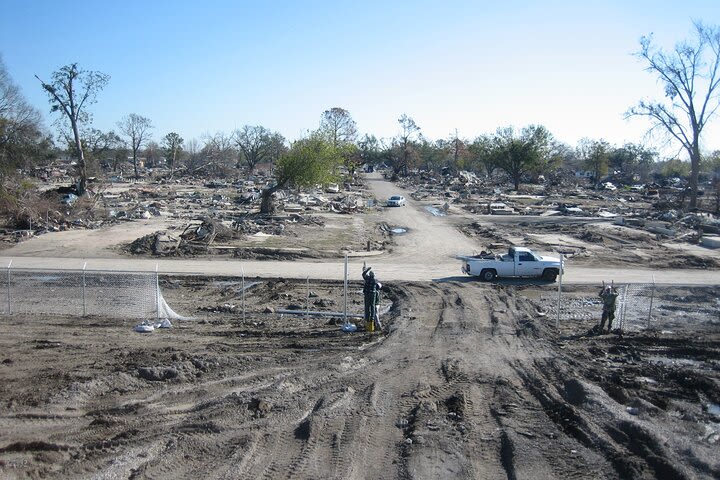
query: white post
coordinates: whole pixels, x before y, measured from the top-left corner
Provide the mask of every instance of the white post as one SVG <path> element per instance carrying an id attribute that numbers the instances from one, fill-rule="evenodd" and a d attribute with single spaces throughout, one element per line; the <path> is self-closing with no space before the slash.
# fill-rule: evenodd
<path id="1" fill-rule="evenodd" d="M 648 316 L 647 323 L 647 329 L 650 329 L 651 323 L 653 304 L 654 297 L 655 283 L 655 278 L 653 273 L 652 278 L 653 281 L 652 285 L 650 303 Z"/>
<path id="2" fill-rule="evenodd" d="M 9 316 L 11 313 L 11 290 L 10 275 L 10 271 L 13 260 L 11 259 L 7 267 L 7 312 Z"/>
<path id="3" fill-rule="evenodd" d="M 344 323 L 347 323 L 347 299 L 348 277 L 348 256 L 345 252 L 344 263 L 344 310 L 343 308 Z"/>
<path id="4" fill-rule="evenodd" d="M 160 264 L 156 263 L 155 274 L 155 284 L 156 289 L 155 292 L 156 314 L 156 321 L 159 322 L 160 316 L 160 297 L 159 280 L 159 276 L 158 272 Z"/>
<path id="5" fill-rule="evenodd" d="M 82 293 L 83 313 L 83 317 L 87 316 L 86 309 L 86 268 L 87 262 L 84 262 L 82 276 Z"/>
<path id="6" fill-rule="evenodd" d="M 564 265 L 564 255 L 560 253 L 560 272 L 558 284 L 558 291 L 557 310 L 556 325 L 556 329 L 559 328 L 560 313 L 561 293 L 563 275 Z"/>
<path id="7" fill-rule="evenodd" d="M 242 282 L 241 286 L 242 290 L 241 298 L 242 304 L 242 319 L 244 323 L 245 321 L 246 314 L 245 299 L 245 281 L 244 268 L 245 267 L 241 266 L 241 270 Z"/>

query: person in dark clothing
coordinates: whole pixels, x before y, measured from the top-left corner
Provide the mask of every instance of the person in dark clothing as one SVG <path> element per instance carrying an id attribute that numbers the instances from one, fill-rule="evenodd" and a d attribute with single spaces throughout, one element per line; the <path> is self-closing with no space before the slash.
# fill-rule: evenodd
<path id="1" fill-rule="evenodd" d="M 379 293 L 381 286 L 376 280 L 374 272 L 372 272 L 371 267 L 363 266 L 362 276 L 364 280 L 363 290 L 364 302 L 364 319 L 367 331 L 374 332 L 376 324 L 380 328 L 377 312 L 377 306 L 379 299 Z"/>
<path id="2" fill-rule="evenodd" d="M 603 286 L 599 295 L 601 298 L 603 303 L 603 307 L 599 332 L 602 333 L 606 320 L 608 321 L 608 333 L 611 331 L 612 323 L 615 317 L 616 300 L 619 294 L 614 285 L 606 285 L 603 281 Z"/>

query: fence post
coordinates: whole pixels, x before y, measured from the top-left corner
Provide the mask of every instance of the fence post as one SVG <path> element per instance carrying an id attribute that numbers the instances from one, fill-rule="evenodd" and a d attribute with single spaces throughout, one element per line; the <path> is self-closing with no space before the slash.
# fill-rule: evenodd
<path id="1" fill-rule="evenodd" d="M 11 313 L 11 286 L 10 271 L 12 263 L 13 260 L 11 259 L 7 267 L 7 314 L 10 315 Z"/>
<path id="2" fill-rule="evenodd" d="M 241 295 L 242 309 L 242 319 L 244 323 L 245 321 L 246 315 L 245 294 L 245 281 L 244 268 L 245 267 L 241 266 L 241 276 L 242 282 L 241 287 L 242 291 Z"/>
<path id="3" fill-rule="evenodd" d="M 647 322 L 647 329 L 650 329 L 651 325 L 652 312 L 653 306 L 654 295 L 655 285 L 655 278 L 653 273 L 652 277 L 653 283 L 652 282 L 651 294 L 650 303 Z"/>
<path id="4" fill-rule="evenodd" d="M 626 284 L 624 288 L 623 301 L 621 309 L 621 313 L 620 328 L 621 331 L 625 331 L 625 323 L 627 306 L 628 300 L 628 296 L 629 284 Z"/>
<path id="5" fill-rule="evenodd" d="M 560 257 L 560 273 L 558 285 L 558 292 L 557 311 L 556 324 L 555 326 L 557 330 L 559 327 L 560 314 L 561 292 L 563 275 L 564 265 L 564 256 L 561 252 Z"/>
<path id="6" fill-rule="evenodd" d="M 160 264 L 156 263 L 155 274 L 155 292 L 156 314 L 156 322 L 159 322 L 160 316 L 160 298 L 159 279 L 159 275 L 158 271 L 159 269 L 159 265 Z"/>
<path id="7" fill-rule="evenodd" d="M 306 310 L 305 317 L 308 318 L 309 316 L 309 300 L 310 296 L 309 281 L 309 276 L 307 276 L 306 279 Z"/>
<path id="8" fill-rule="evenodd" d="M 347 322 L 347 299 L 348 277 L 348 255 L 349 254 L 345 253 L 344 262 L 344 301 L 343 318 L 345 325 Z"/>
<path id="9" fill-rule="evenodd" d="M 84 262 L 82 274 L 82 293 L 83 313 L 83 317 L 87 316 L 86 309 L 86 268 L 87 262 Z"/>

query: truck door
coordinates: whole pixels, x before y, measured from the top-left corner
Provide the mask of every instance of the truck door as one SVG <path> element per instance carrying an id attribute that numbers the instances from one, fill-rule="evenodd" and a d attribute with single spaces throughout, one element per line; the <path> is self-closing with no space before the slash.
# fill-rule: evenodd
<path id="1" fill-rule="evenodd" d="M 532 253 L 528 252 L 519 252 L 516 256 L 515 276 L 531 277 L 540 276 L 542 273 L 542 267 Z"/>
<path id="2" fill-rule="evenodd" d="M 495 264 L 498 276 L 503 277 L 513 276 L 514 274 L 515 266 L 514 257 L 508 254 L 500 256 L 500 262 L 494 262 Z"/>

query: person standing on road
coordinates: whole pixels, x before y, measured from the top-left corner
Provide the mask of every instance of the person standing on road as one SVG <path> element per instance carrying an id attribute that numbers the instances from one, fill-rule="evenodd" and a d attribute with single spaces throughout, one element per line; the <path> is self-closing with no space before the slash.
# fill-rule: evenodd
<path id="1" fill-rule="evenodd" d="M 611 330 L 613 321 L 615 317 L 616 300 L 619 294 L 617 290 L 611 282 L 611 285 L 606 285 L 603 281 L 603 285 L 599 295 L 601 298 L 603 303 L 603 307 L 599 332 L 602 333 L 606 320 L 608 321 L 608 334 Z"/>
<path id="2" fill-rule="evenodd" d="M 380 284 L 376 281 L 374 272 L 372 272 L 371 267 L 363 266 L 362 276 L 364 280 L 363 292 L 364 298 L 364 319 L 367 331 L 373 332 L 377 323 L 379 323 L 377 317 L 377 305 L 379 297 Z"/>

